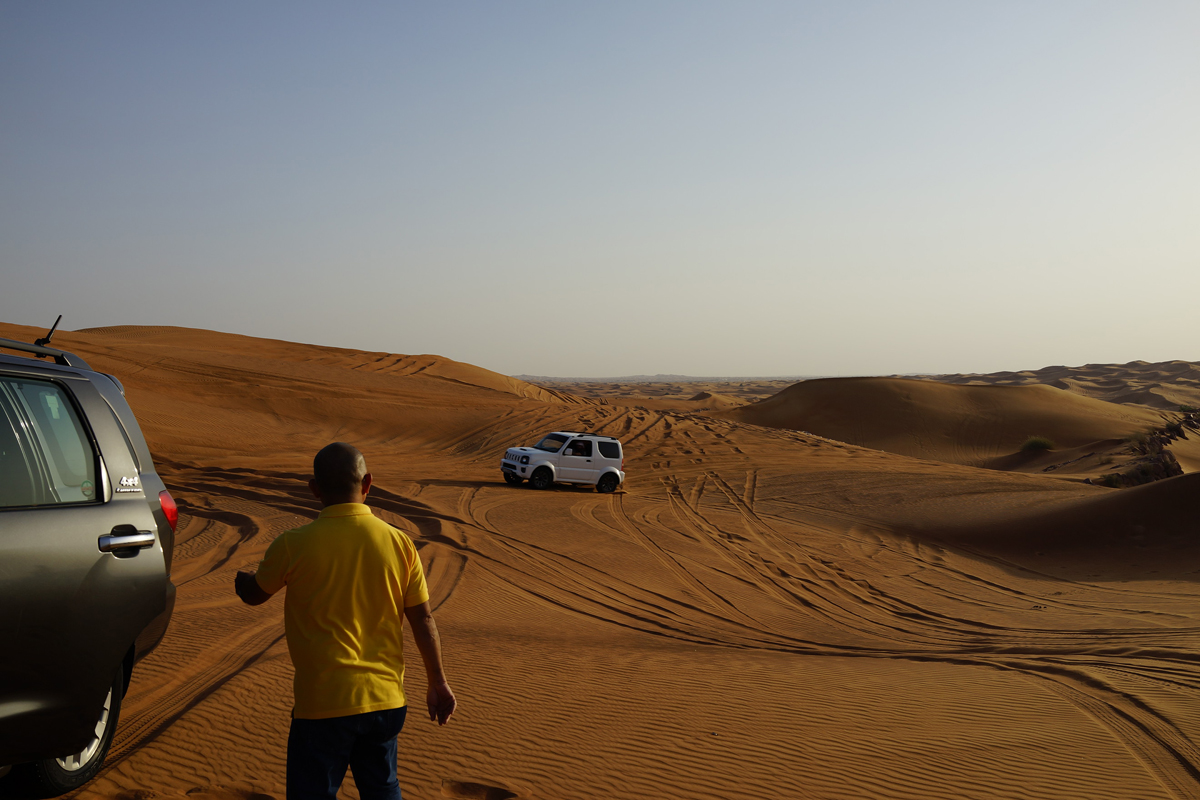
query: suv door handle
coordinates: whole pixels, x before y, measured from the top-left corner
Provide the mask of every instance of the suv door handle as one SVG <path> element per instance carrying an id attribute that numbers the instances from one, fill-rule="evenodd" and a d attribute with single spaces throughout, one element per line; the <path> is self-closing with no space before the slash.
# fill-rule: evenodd
<path id="1" fill-rule="evenodd" d="M 142 549 L 154 546 L 155 538 L 152 531 L 137 531 L 133 533 L 111 534 L 101 535 L 98 540 L 98 547 L 101 552 L 110 552 L 125 549 Z"/>

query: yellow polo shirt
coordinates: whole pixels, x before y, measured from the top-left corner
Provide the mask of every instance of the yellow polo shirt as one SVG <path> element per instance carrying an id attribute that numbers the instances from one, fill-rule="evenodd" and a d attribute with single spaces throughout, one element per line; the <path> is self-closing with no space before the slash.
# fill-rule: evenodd
<path id="1" fill-rule="evenodd" d="M 314 522 L 281 534 L 269 547 L 257 571 L 258 585 L 271 595 L 285 587 L 285 634 L 294 669 L 295 718 L 320 719 L 398 708 L 407 704 L 404 692 L 403 609 L 429 600 L 426 580 L 416 548 L 407 535 L 377 518 L 365 504 L 348 503 L 325 507 Z"/>

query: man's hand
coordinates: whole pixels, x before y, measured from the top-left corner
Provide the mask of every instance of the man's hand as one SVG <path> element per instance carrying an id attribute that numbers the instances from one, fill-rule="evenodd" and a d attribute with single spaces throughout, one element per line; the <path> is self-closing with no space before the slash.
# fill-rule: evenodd
<path id="1" fill-rule="evenodd" d="M 441 656 L 440 639 L 429 602 L 427 601 L 417 605 L 406 607 L 403 612 L 411 627 L 415 642 L 424 662 L 429 689 L 426 698 L 430 719 L 441 725 L 445 725 L 455 710 L 457 705 L 455 697 L 446 680 Z"/>
<path id="2" fill-rule="evenodd" d="M 270 599 L 271 595 L 262 589 L 255 577 L 256 573 L 242 571 L 238 571 L 235 577 L 235 590 L 240 599 L 248 605 L 259 605 Z"/>
<path id="3" fill-rule="evenodd" d="M 445 681 L 435 684 L 430 684 L 427 694 L 427 704 L 430 720 L 435 721 L 441 726 L 447 723 L 455 710 L 457 704 L 456 699 L 449 685 Z"/>

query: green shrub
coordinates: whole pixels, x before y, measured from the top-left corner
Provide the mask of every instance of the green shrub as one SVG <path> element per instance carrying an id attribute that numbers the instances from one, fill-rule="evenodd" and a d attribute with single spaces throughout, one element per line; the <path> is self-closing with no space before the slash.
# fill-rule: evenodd
<path id="1" fill-rule="evenodd" d="M 1197 411 L 1197 408 L 1189 405 L 1184 404 L 1179 406 L 1178 411 L 1186 413 Z"/>
<path id="2" fill-rule="evenodd" d="M 1036 452 L 1040 451 L 1053 450 L 1055 446 L 1054 442 L 1048 438 L 1041 436 L 1030 436 L 1020 447 L 1020 452 Z"/>

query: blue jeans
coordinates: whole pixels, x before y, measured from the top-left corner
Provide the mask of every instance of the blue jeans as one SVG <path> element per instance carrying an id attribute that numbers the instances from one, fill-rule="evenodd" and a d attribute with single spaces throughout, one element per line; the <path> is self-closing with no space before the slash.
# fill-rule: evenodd
<path id="1" fill-rule="evenodd" d="M 335 800 L 349 767 L 352 771 L 362 800 L 400 800 L 401 792 L 397 777 L 397 737 L 404 724 L 407 707 L 326 719 L 292 719 L 289 736 L 287 759 L 287 800 Z"/>

